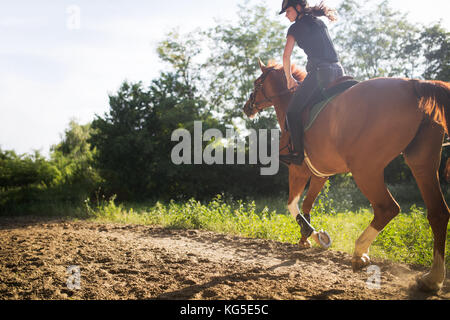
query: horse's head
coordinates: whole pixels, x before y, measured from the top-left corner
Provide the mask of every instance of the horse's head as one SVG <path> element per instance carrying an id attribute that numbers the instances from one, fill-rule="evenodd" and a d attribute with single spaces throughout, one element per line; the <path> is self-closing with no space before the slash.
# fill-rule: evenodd
<path id="1" fill-rule="evenodd" d="M 244 112 L 249 118 L 253 118 L 255 114 L 256 114 L 266 108 L 273 106 L 273 97 L 276 93 L 273 87 L 273 82 L 270 78 L 274 73 L 273 71 L 278 70 L 273 66 L 266 67 L 259 59 L 259 65 L 262 72 L 261 76 L 254 81 L 254 87 L 253 91 L 250 95 L 250 97 L 244 106 Z"/>
<path id="2" fill-rule="evenodd" d="M 261 76 L 254 81 L 254 89 L 244 107 L 244 112 L 250 119 L 259 112 L 274 105 L 281 97 L 288 97 L 293 91 L 288 90 L 286 80 L 284 73 L 283 66 L 270 61 L 268 66 L 265 66 L 264 63 L 259 60 L 259 66 L 262 72 Z M 293 75 L 298 81 L 302 81 L 307 76 L 305 72 L 293 66 Z"/>

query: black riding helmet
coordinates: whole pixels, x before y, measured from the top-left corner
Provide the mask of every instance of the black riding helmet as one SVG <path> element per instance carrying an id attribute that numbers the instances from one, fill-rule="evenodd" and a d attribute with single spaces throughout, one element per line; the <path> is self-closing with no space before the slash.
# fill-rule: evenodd
<path id="1" fill-rule="evenodd" d="M 303 7 L 303 8 L 306 7 L 307 3 L 307 0 L 283 0 L 282 4 L 282 8 L 279 14 L 283 14 L 286 10 L 287 8 L 291 6 L 294 7 L 297 12 L 296 6 L 297 4 Z"/>

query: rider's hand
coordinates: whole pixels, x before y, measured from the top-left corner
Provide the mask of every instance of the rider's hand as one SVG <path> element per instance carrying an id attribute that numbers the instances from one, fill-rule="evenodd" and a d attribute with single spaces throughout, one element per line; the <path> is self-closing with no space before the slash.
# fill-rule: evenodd
<path id="1" fill-rule="evenodd" d="M 298 82 L 294 79 L 296 78 L 291 77 L 289 78 L 288 79 L 287 86 L 289 90 L 294 89 L 298 87 Z"/>

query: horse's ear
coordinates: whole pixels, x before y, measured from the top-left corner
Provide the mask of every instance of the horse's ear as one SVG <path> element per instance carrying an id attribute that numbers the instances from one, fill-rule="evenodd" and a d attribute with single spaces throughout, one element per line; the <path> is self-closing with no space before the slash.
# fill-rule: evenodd
<path id="1" fill-rule="evenodd" d="M 259 68 L 260 66 L 261 71 L 262 71 L 264 72 L 266 68 L 266 67 L 263 62 L 262 62 L 260 58 L 258 58 Z"/>

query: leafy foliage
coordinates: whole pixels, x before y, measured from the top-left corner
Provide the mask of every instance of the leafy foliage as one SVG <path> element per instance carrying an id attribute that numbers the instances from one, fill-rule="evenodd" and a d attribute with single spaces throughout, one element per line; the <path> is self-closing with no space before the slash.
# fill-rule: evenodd
<path id="1" fill-rule="evenodd" d="M 233 117 L 242 117 L 242 108 L 250 92 L 253 88 L 253 82 L 261 73 L 256 59 L 260 58 L 265 61 L 281 55 L 281 49 L 284 45 L 285 37 L 284 27 L 268 12 L 264 5 L 258 5 L 251 7 L 247 2 L 238 8 L 238 24 L 220 23 L 206 32 L 206 40 L 210 45 L 210 55 L 205 64 L 211 76 L 208 80 L 210 94 L 208 98 L 216 108 L 221 108 L 220 112 L 224 112 L 228 116 L 224 119 L 230 121 Z"/>
<path id="2" fill-rule="evenodd" d="M 387 1 L 378 2 L 370 1 L 361 4 L 353 0 L 344 0 L 338 10 L 340 16 L 339 23 L 332 30 L 337 48 L 343 64 L 349 74 L 360 80 L 365 80 L 376 77 L 385 77 L 402 76 L 411 77 L 417 75 L 416 71 L 421 51 L 418 39 L 420 35 L 418 28 L 407 20 L 405 15 L 390 8 Z"/>
<path id="3" fill-rule="evenodd" d="M 50 161 L 37 152 L 32 155 L 18 155 L 13 151 L 0 151 L 0 213 L 18 213 L 22 214 L 31 213 L 48 215 L 60 211 L 63 206 L 66 210 L 72 206 L 79 204 L 98 188 L 101 178 L 92 166 L 93 154 L 87 141 L 90 134 L 90 125 L 82 126 L 71 120 L 69 127 L 65 132 L 62 143 L 51 147 Z M 75 214 L 80 213 L 75 209 Z"/>
<path id="4" fill-rule="evenodd" d="M 450 33 L 444 29 L 440 24 L 436 24 L 427 28 L 422 32 L 420 40 L 423 46 L 423 53 L 426 59 L 425 64 L 426 68 L 422 76 L 426 79 L 432 79 L 446 81 L 450 81 Z"/>
<path id="5" fill-rule="evenodd" d="M 49 186 L 54 185 L 60 177 L 60 173 L 57 168 L 46 161 L 40 153 L 36 151 L 33 155 L 18 155 L 13 151 L 2 151 L 0 148 L 0 188 L 4 190 L 16 187 L 26 187 L 38 184 L 38 185 Z"/>

